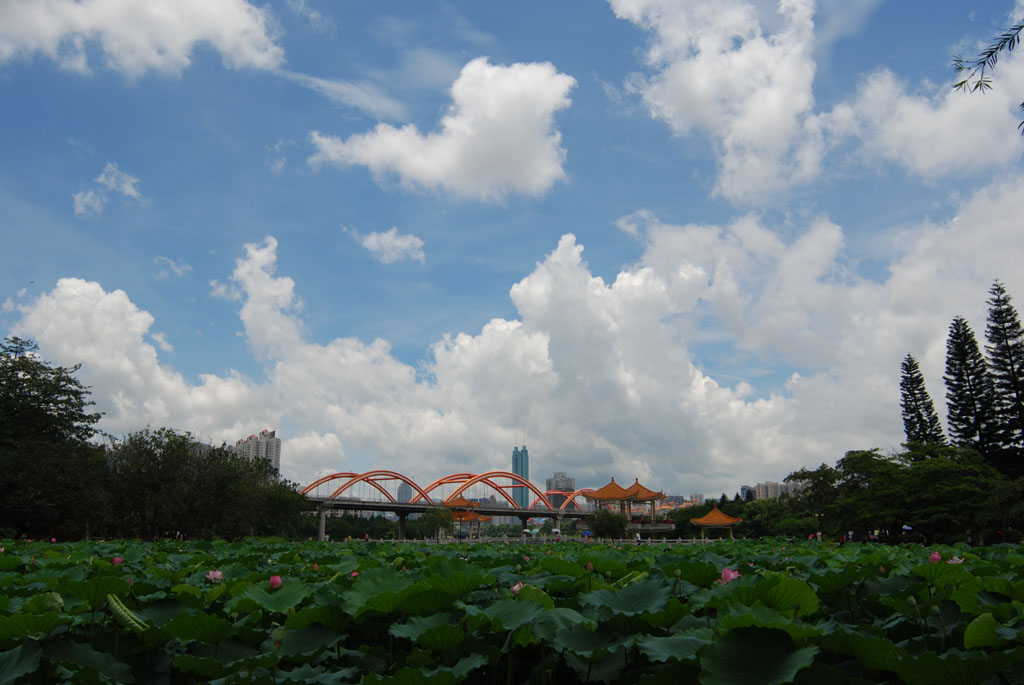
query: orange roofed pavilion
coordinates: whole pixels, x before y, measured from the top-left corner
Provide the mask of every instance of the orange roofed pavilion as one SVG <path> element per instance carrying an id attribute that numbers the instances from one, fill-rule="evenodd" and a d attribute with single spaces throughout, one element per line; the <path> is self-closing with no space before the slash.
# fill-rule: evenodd
<path id="1" fill-rule="evenodd" d="M 631 507 L 633 502 L 649 502 L 651 506 L 651 520 L 654 521 L 656 502 L 665 498 L 665 494 L 661 492 L 656 492 L 642 485 L 635 478 L 635 483 L 628 488 L 624 488 L 615 482 L 613 477 L 609 484 L 583 495 L 588 499 L 605 505 L 614 510 L 614 505 L 618 505 L 619 513 L 631 519 Z"/>
<path id="2" fill-rule="evenodd" d="M 691 523 L 700 526 L 701 530 L 701 539 L 705 540 L 705 530 L 711 528 L 728 528 L 730 533 L 730 538 L 733 539 L 733 526 L 742 521 L 742 517 L 733 517 L 721 512 L 715 504 L 710 512 L 701 518 L 691 519 Z"/>

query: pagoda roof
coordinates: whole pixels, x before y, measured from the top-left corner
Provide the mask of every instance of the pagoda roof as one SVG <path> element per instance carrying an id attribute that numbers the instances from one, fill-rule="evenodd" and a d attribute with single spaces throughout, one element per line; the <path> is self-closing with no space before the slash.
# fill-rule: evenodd
<path id="1" fill-rule="evenodd" d="M 611 482 L 600 488 L 585 494 L 586 499 L 609 501 L 621 501 L 634 499 L 633 495 L 624 488 L 615 483 L 613 476 Z"/>
<path id="2" fill-rule="evenodd" d="M 664 493 L 652 491 L 641 484 L 635 478 L 635 484 L 625 490 L 632 496 L 632 500 L 639 501 L 661 500 L 666 497 Z"/>
<path id="3" fill-rule="evenodd" d="M 469 508 L 476 508 L 482 505 L 478 502 L 470 501 L 460 496 L 456 498 L 443 501 L 444 506 L 452 508 L 460 508 L 464 509 Z"/>
<path id="4" fill-rule="evenodd" d="M 720 511 L 715 504 L 710 512 L 706 515 L 700 518 L 695 519 L 691 519 L 691 523 L 703 526 L 730 526 L 742 521 L 742 517 L 732 517 Z"/>

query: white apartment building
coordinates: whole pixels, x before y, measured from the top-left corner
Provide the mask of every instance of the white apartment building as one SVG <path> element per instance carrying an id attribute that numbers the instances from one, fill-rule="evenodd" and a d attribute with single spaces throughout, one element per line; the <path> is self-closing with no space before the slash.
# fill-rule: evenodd
<path id="1" fill-rule="evenodd" d="M 264 430 L 257 435 L 251 435 L 246 438 L 238 440 L 230 449 L 239 455 L 251 460 L 262 458 L 268 459 L 276 471 L 280 473 L 281 440 L 276 437 L 276 431 Z"/>

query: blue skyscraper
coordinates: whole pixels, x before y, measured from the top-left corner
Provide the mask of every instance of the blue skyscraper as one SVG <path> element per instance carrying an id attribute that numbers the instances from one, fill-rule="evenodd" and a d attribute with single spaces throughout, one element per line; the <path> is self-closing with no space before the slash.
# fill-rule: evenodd
<path id="1" fill-rule="evenodd" d="M 529 456 L 525 444 L 522 448 L 514 447 L 512 458 L 512 472 L 520 476 L 525 480 L 529 480 Z M 513 498 L 515 499 L 519 507 L 524 509 L 528 507 L 531 501 L 530 497 L 531 493 L 527 488 L 523 487 L 514 490 Z"/>

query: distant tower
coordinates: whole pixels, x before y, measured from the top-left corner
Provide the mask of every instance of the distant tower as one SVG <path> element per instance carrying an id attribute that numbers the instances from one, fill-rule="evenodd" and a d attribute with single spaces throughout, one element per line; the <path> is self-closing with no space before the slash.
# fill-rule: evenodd
<path id="1" fill-rule="evenodd" d="M 397 491 L 397 498 L 399 503 L 407 503 L 411 501 L 412 497 L 412 487 L 407 483 L 403 482 L 399 484 Z"/>
<path id="2" fill-rule="evenodd" d="M 524 479 L 529 481 L 529 456 L 525 444 L 522 448 L 514 447 L 512 458 L 512 472 L 520 476 Z M 524 509 L 529 506 L 529 497 L 530 493 L 526 487 L 515 488 L 513 496 L 519 508 Z"/>

